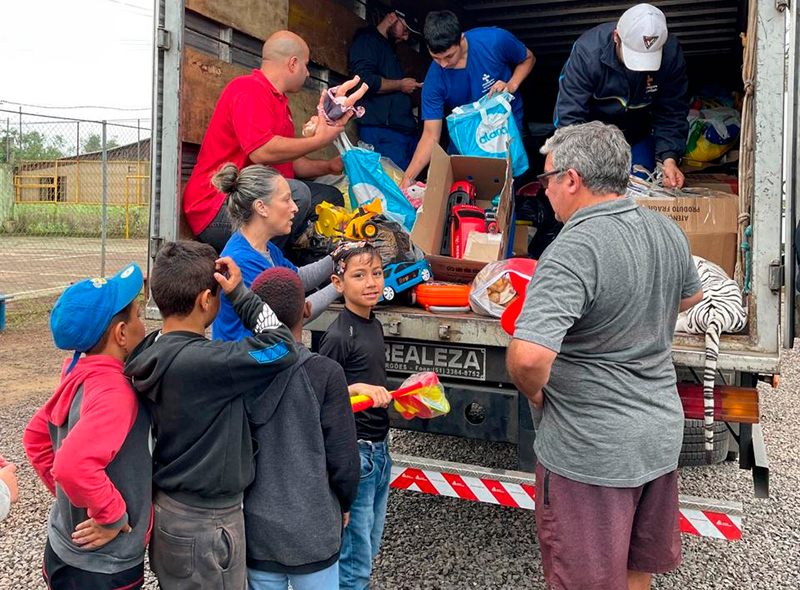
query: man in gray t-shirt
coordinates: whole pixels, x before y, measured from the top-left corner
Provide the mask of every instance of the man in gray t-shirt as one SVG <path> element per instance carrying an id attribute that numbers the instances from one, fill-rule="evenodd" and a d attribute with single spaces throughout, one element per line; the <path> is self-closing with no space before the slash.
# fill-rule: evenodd
<path id="1" fill-rule="evenodd" d="M 559 129 L 541 150 L 547 157 L 542 182 L 563 230 L 542 256 L 528 290 L 508 354 L 509 373 L 535 409 L 537 469 L 537 524 L 547 582 L 557 588 L 650 588 L 651 574 L 669 571 L 680 563 L 677 496 L 677 464 L 682 442 L 683 416 L 670 352 L 677 314 L 702 299 L 701 286 L 684 233 L 670 218 L 641 207 L 625 196 L 630 166 L 630 149 L 618 128 L 596 122 Z"/>

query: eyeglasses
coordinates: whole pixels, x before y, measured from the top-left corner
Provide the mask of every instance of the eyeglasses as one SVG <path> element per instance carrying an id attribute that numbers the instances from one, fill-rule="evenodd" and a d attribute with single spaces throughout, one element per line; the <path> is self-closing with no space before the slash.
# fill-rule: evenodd
<path id="1" fill-rule="evenodd" d="M 543 173 L 537 176 L 537 179 L 543 188 L 546 189 L 548 188 L 550 180 L 555 177 L 568 171 L 564 169 L 557 169 L 547 172 Z"/>

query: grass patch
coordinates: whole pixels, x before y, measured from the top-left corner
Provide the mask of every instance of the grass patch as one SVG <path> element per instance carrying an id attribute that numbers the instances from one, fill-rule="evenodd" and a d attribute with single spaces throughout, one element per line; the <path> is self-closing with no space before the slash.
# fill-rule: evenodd
<path id="1" fill-rule="evenodd" d="M 102 234 L 102 211 L 100 206 L 91 205 L 56 203 L 19 203 L 14 205 L 11 217 L 0 225 L 0 234 L 36 236 L 53 236 L 96 237 Z M 128 209 L 129 238 L 146 238 L 148 234 L 149 206 L 133 206 Z M 107 206 L 107 237 L 112 238 L 125 238 L 126 219 L 124 206 Z"/>
<path id="2" fill-rule="evenodd" d="M 58 299 L 59 295 L 48 295 L 48 296 L 30 299 L 16 300 L 13 299 L 7 302 L 6 313 L 6 331 L 8 332 L 38 325 L 49 329 L 49 314 Z"/>
<path id="3" fill-rule="evenodd" d="M 7 302 L 6 315 L 6 333 L 33 327 L 40 327 L 49 331 L 49 319 L 50 313 L 58 300 L 61 294 L 54 294 L 41 297 L 17 300 L 13 299 Z M 160 328 L 161 322 L 145 321 L 147 333 L 154 329 Z M 142 292 L 137 297 L 141 309 L 142 319 L 144 320 L 145 297 Z"/>

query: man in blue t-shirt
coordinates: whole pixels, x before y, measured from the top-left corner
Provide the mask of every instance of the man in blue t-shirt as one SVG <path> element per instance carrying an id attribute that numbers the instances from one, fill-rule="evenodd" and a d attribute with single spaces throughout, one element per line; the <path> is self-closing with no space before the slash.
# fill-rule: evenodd
<path id="1" fill-rule="evenodd" d="M 414 183 L 417 176 L 429 163 L 433 146 L 440 141 L 443 120 L 447 110 L 476 101 L 487 93 L 508 92 L 515 96 L 512 107 L 519 131 L 523 133 L 523 114 L 522 101 L 518 94 L 519 87 L 531 71 L 535 63 L 535 58 L 531 51 L 511 33 L 496 27 L 478 28 L 463 32 L 455 14 L 449 11 L 434 11 L 427 16 L 423 31 L 426 44 L 433 60 L 425 79 L 422 94 L 422 117 L 424 124 L 422 136 L 400 186 L 404 188 Z"/>

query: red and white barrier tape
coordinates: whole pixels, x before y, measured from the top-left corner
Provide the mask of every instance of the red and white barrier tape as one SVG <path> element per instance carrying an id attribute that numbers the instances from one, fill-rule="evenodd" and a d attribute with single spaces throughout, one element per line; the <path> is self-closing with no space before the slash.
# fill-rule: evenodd
<path id="1" fill-rule="evenodd" d="M 680 508 L 680 529 L 682 533 L 727 540 L 740 540 L 742 536 L 742 520 L 740 516 L 726 514 L 717 512 Z"/>
<path id="2" fill-rule="evenodd" d="M 506 482 L 484 477 L 477 477 L 410 467 L 403 465 L 393 465 L 390 486 L 397 489 L 410 490 L 433 495 L 444 496 L 516 508 L 532 510 L 535 506 L 535 487 L 529 484 Z M 737 515 L 686 507 L 680 507 L 680 529 L 682 533 L 727 540 L 740 540 L 742 535 L 742 517 Z"/>
<path id="3" fill-rule="evenodd" d="M 494 480 L 426 470 L 393 466 L 392 470 L 390 486 L 399 489 L 406 489 L 434 495 L 439 495 L 517 508 L 534 509 L 535 488 L 531 485 L 510 483 L 506 483 Z"/>

